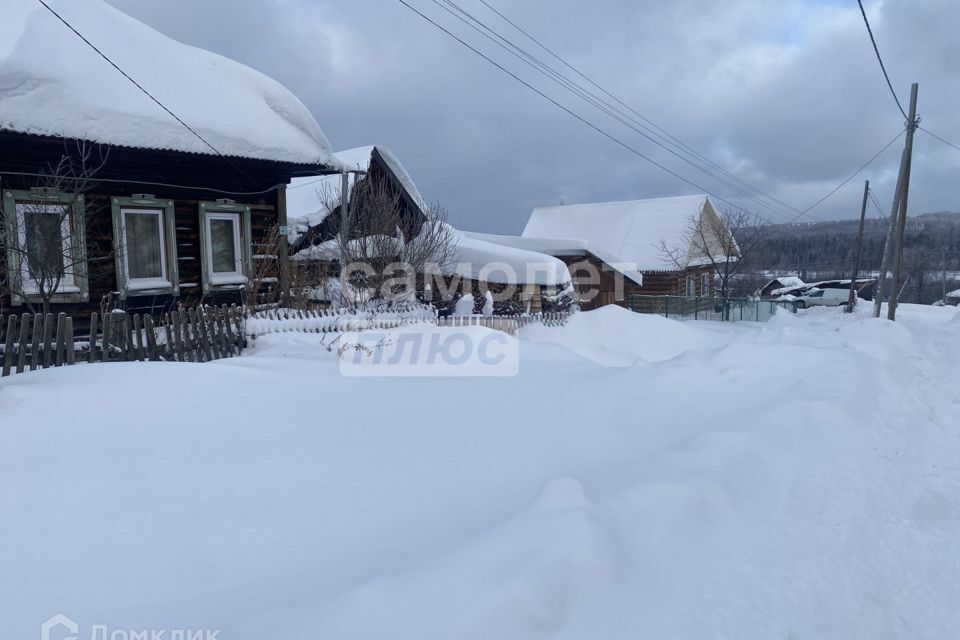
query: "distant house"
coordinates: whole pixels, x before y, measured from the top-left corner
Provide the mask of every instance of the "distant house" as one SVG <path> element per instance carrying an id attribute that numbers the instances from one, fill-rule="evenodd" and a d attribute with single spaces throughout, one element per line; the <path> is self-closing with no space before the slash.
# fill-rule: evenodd
<path id="1" fill-rule="evenodd" d="M 575 289 L 582 294 L 590 293 L 580 302 L 584 310 L 610 304 L 627 304 L 630 296 L 641 295 L 707 296 L 713 293 L 714 271 L 710 255 L 701 250 L 690 232 L 692 223 L 704 224 L 703 229 L 720 229 L 731 238 L 712 202 L 706 194 L 630 201 L 543 207 L 535 208 L 520 236 L 499 236 L 474 234 L 474 237 L 506 245 L 550 254 L 564 261 L 571 270 Z M 722 243 L 706 231 L 711 248 Z M 713 259 L 720 259 L 714 247 Z"/>
<path id="2" fill-rule="evenodd" d="M 509 290 L 515 295 L 494 306 L 500 310 L 541 310 L 566 294 L 572 278 L 563 261 L 546 253 L 505 246 L 450 227 L 449 232 L 455 245 L 454 256 L 442 274 L 445 289 L 453 293 L 444 300 L 443 295 L 428 283 L 421 281 L 418 293 L 440 307 L 450 306 L 463 294 L 471 291 L 480 306 L 486 289 L 496 294 Z M 294 263 L 311 273 L 306 279 L 329 282 L 329 293 L 325 287 L 318 288 L 317 299 L 325 300 L 339 291 L 340 283 L 330 281 L 339 276 L 341 218 L 342 176 L 326 176 L 318 178 L 302 178 L 294 180 L 288 192 L 288 205 L 293 231 L 290 240 Z M 386 185 L 390 201 L 398 204 L 401 210 L 399 216 L 404 223 L 398 229 L 407 239 L 418 232 L 418 222 L 430 215 L 429 206 L 419 192 L 411 176 L 392 152 L 384 146 L 376 145 L 336 152 L 335 156 L 351 173 L 347 181 L 348 202 L 356 194 L 364 194 L 362 181 L 371 180 Z M 364 228 L 365 204 L 359 201 L 356 216 L 360 229 Z"/>
<path id="3" fill-rule="evenodd" d="M 943 301 L 947 305 L 952 306 L 956 306 L 960 305 L 960 289 L 956 289 L 951 291 L 947 293 Z"/>
<path id="4" fill-rule="evenodd" d="M 790 290 L 799 290 L 808 286 L 803 280 L 797 276 L 779 276 L 772 279 L 755 292 L 754 296 L 764 299 L 769 299 L 777 297 Z"/>
<path id="5" fill-rule="evenodd" d="M 234 61 L 175 41 L 133 19 L 100 0 L 55 3 L 59 12 L 177 117 L 157 105 L 45 9 L 33 0 L 12 0 L 0 25 L 0 186 L 6 243 L 0 259 L 8 277 L 9 301 L 14 305 L 37 304 L 43 293 L 42 275 L 51 269 L 58 273 L 49 300 L 55 309 L 78 313 L 98 309 L 105 298 L 128 309 L 161 310 L 181 300 L 233 301 L 249 286 L 256 261 L 285 259 L 285 251 L 270 255 L 262 242 L 269 228 L 286 223 L 285 188 L 292 178 L 341 171 L 319 126 L 304 105 L 279 83 Z M 87 192 L 75 193 L 75 170 L 63 171 L 54 168 L 66 157 L 76 166 L 81 156 L 78 141 L 85 141 L 96 165 Z"/>

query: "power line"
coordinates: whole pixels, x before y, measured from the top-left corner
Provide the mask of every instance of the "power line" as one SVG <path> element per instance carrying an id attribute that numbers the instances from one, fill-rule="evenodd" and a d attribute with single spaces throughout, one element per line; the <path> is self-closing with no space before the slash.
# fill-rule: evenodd
<path id="1" fill-rule="evenodd" d="M 222 158 L 243 177 L 253 183 L 257 182 L 238 167 L 226 156 L 222 153 L 183 120 L 162 103 L 97 47 L 43 0 L 36 0 L 79 38 L 145 95 L 167 113 L 205 145 L 211 149 L 216 155 Z"/>
<path id="2" fill-rule="evenodd" d="M 485 0 L 480 0 L 482 4 L 566 67 L 585 80 L 590 84 L 642 120 L 659 133 L 674 144 L 739 183 L 763 196 L 769 200 L 795 212 L 800 210 L 770 195 L 714 162 L 685 143 L 655 123 L 593 80 L 571 64 L 561 56 Z"/>
<path id="3" fill-rule="evenodd" d="M 560 109 L 610 140 L 678 179 L 695 188 L 708 194 L 730 206 L 739 208 L 736 204 L 706 189 L 702 186 L 660 163 L 573 111 L 506 68 L 425 14 L 405 0 L 397 0 L 403 5 L 462 45 L 469 49 L 495 67 Z M 821 198 L 789 220 L 788 224 L 795 222 L 831 197 L 880 156 L 904 133 L 905 129 L 900 131 L 874 155 L 859 167 L 847 178 Z M 773 224 L 768 219 L 764 221 Z"/>
<path id="4" fill-rule="evenodd" d="M 886 216 L 885 215 L 882 210 L 873 193 L 872 189 L 868 191 L 868 195 L 873 204 L 881 218 Z"/>
<path id="5" fill-rule="evenodd" d="M 903 108 L 891 82 L 880 53 L 871 27 L 863 5 L 862 0 L 857 0 L 865 24 L 878 61 L 890 91 L 899 109 L 905 120 L 909 120 L 907 113 Z"/>
<path id="6" fill-rule="evenodd" d="M 318 178 L 318 179 L 303 183 L 287 187 L 287 191 L 288 191 L 308 186 L 315 184 L 324 180 L 326 178 Z"/>
<path id="7" fill-rule="evenodd" d="M 441 25 L 404 0 L 397 0 L 402 4 L 428 22 L 494 66 L 557 107 L 610 140 L 678 179 L 695 188 L 714 197 L 732 207 L 739 208 L 736 204 L 720 196 L 713 193 L 701 186 L 653 159 L 570 109 L 524 80 Z"/>
<path id="8" fill-rule="evenodd" d="M 906 129 L 903 129 L 881 149 L 857 169 L 848 177 L 823 197 L 802 212 L 789 222 L 793 222 L 800 217 L 805 215 L 830 197 L 848 183 L 881 155 L 895 142 L 905 133 Z"/>
<path id="9" fill-rule="evenodd" d="M 655 136 L 669 145 L 677 147 L 681 152 L 709 165 L 715 165 L 695 152 L 669 139 L 578 83 L 559 72 L 508 39 L 461 7 L 452 0 L 443 0 L 446 4 L 451 6 L 463 16 L 458 15 L 436 0 L 431 0 L 436 4 L 495 44 L 504 49 L 535 70 L 612 118 L 728 188 L 781 216 L 788 217 L 800 211 L 780 202 L 785 209 L 761 200 L 752 192 L 757 193 L 776 203 L 776 199 L 721 168 L 716 168 L 731 178 L 734 182 L 718 175 L 713 171 L 682 155 L 653 137 Z M 738 186 L 737 182 L 745 185 L 746 189 Z M 467 22 L 468 19 L 480 27 Z"/>
<path id="10" fill-rule="evenodd" d="M 278 184 L 262 190 L 250 191 L 232 191 L 211 187 L 192 185 L 185 185 L 137 180 L 129 180 L 102 178 L 97 177 L 92 180 L 98 183 L 102 182 L 153 186 L 209 192 L 227 195 L 246 196 L 262 195 L 280 189 Z M 33 172 L 3 171 L 4 175 L 28 177 L 47 177 L 48 174 Z M 64 176 L 63 179 L 68 180 L 80 181 L 85 178 L 73 178 Z"/>
<path id="11" fill-rule="evenodd" d="M 942 143 L 955 149 L 960 151 L 960 146 L 957 145 L 937 135 L 922 127 L 918 127 L 918 128 Z"/>

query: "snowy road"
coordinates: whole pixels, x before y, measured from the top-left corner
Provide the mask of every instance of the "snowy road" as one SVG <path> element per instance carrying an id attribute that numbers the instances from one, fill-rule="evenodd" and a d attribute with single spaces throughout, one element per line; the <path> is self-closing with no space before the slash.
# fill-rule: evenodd
<path id="1" fill-rule="evenodd" d="M 960 628 L 960 344 L 955 310 L 903 306 L 901 324 L 839 316 L 833 308 L 777 318 L 767 325 L 681 323 L 609 309 L 579 315 L 565 328 L 528 327 L 522 334 L 520 376 L 502 379 L 345 379 L 313 335 L 266 336 L 249 357 L 208 364 L 120 364 L 85 366 L 14 377 L 0 382 L 0 622 L 6 638 L 36 637 L 40 622 L 61 611 L 87 630 L 98 623 L 113 629 L 220 629 L 220 640 L 348 638 L 864 638 L 947 638 Z"/>

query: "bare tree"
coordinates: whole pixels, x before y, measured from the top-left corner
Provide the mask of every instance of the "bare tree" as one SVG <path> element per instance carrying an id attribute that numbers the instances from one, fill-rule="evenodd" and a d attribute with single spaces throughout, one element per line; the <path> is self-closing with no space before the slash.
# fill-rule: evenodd
<path id="1" fill-rule="evenodd" d="M 727 208 L 718 216 L 711 211 L 704 211 L 691 215 L 688 221 L 684 236 L 687 246 L 683 248 L 669 246 L 662 241 L 658 248 L 663 258 L 676 266 L 679 271 L 685 271 L 692 265 L 709 265 L 713 273 L 717 292 L 722 299 L 730 296 L 736 278 L 744 274 L 749 263 L 747 259 L 763 237 L 764 228 L 758 215 L 741 208 Z"/>
<path id="2" fill-rule="evenodd" d="M 79 141 L 72 145 L 66 144 L 64 153 L 56 164 L 49 164 L 30 188 L 29 198 L 16 201 L 6 220 L 2 242 L 11 275 L 7 287 L 22 298 L 30 307 L 38 299 L 44 314 L 50 312 L 51 303 L 56 295 L 74 289 L 78 278 L 85 274 L 87 229 L 93 217 L 88 210 L 83 213 L 84 197 L 95 185 L 95 176 L 107 161 L 107 155 L 101 146 Z"/>
<path id="3" fill-rule="evenodd" d="M 346 207 L 341 206 L 342 194 L 329 189 L 318 194 L 326 209 L 339 215 L 339 231 L 334 242 L 336 256 L 341 268 L 340 298 L 348 305 L 379 300 L 392 301 L 412 298 L 418 282 L 426 275 L 442 272 L 455 261 L 457 250 L 456 231 L 446 222 L 447 212 L 440 204 L 410 207 L 406 204 L 402 192 L 386 178 L 368 174 L 353 182 Z"/>

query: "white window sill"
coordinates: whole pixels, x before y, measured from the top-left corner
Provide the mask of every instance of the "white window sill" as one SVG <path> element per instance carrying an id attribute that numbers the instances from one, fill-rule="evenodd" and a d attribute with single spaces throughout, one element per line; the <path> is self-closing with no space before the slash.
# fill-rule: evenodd
<path id="1" fill-rule="evenodd" d="M 130 280 L 127 284 L 127 291 L 134 291 L 158 289 L 169 289 L 173 287 L 172 283 L 168 280 L 164 278 L 141 278 Z"/>
<path id="2" fill-rule="evenodd" d="M 76 294 L 81 292 L 80 286 L 72 285 L 61 285 L 54 291 L 52 295 L 69 294 Z M 21 295 L 28 296 L 37 296 L 41 295 L 39 288 L 27 286 L 21 291 Z"/>
<path id="3" fill-rule="evenodd" d="M 215 286 L 224 285 L 240 285 L 245 284 L 249 281 L 243 274 L 235 273 L 216 273 L 211 275 L 209 280 L 211 285 Z"/>

